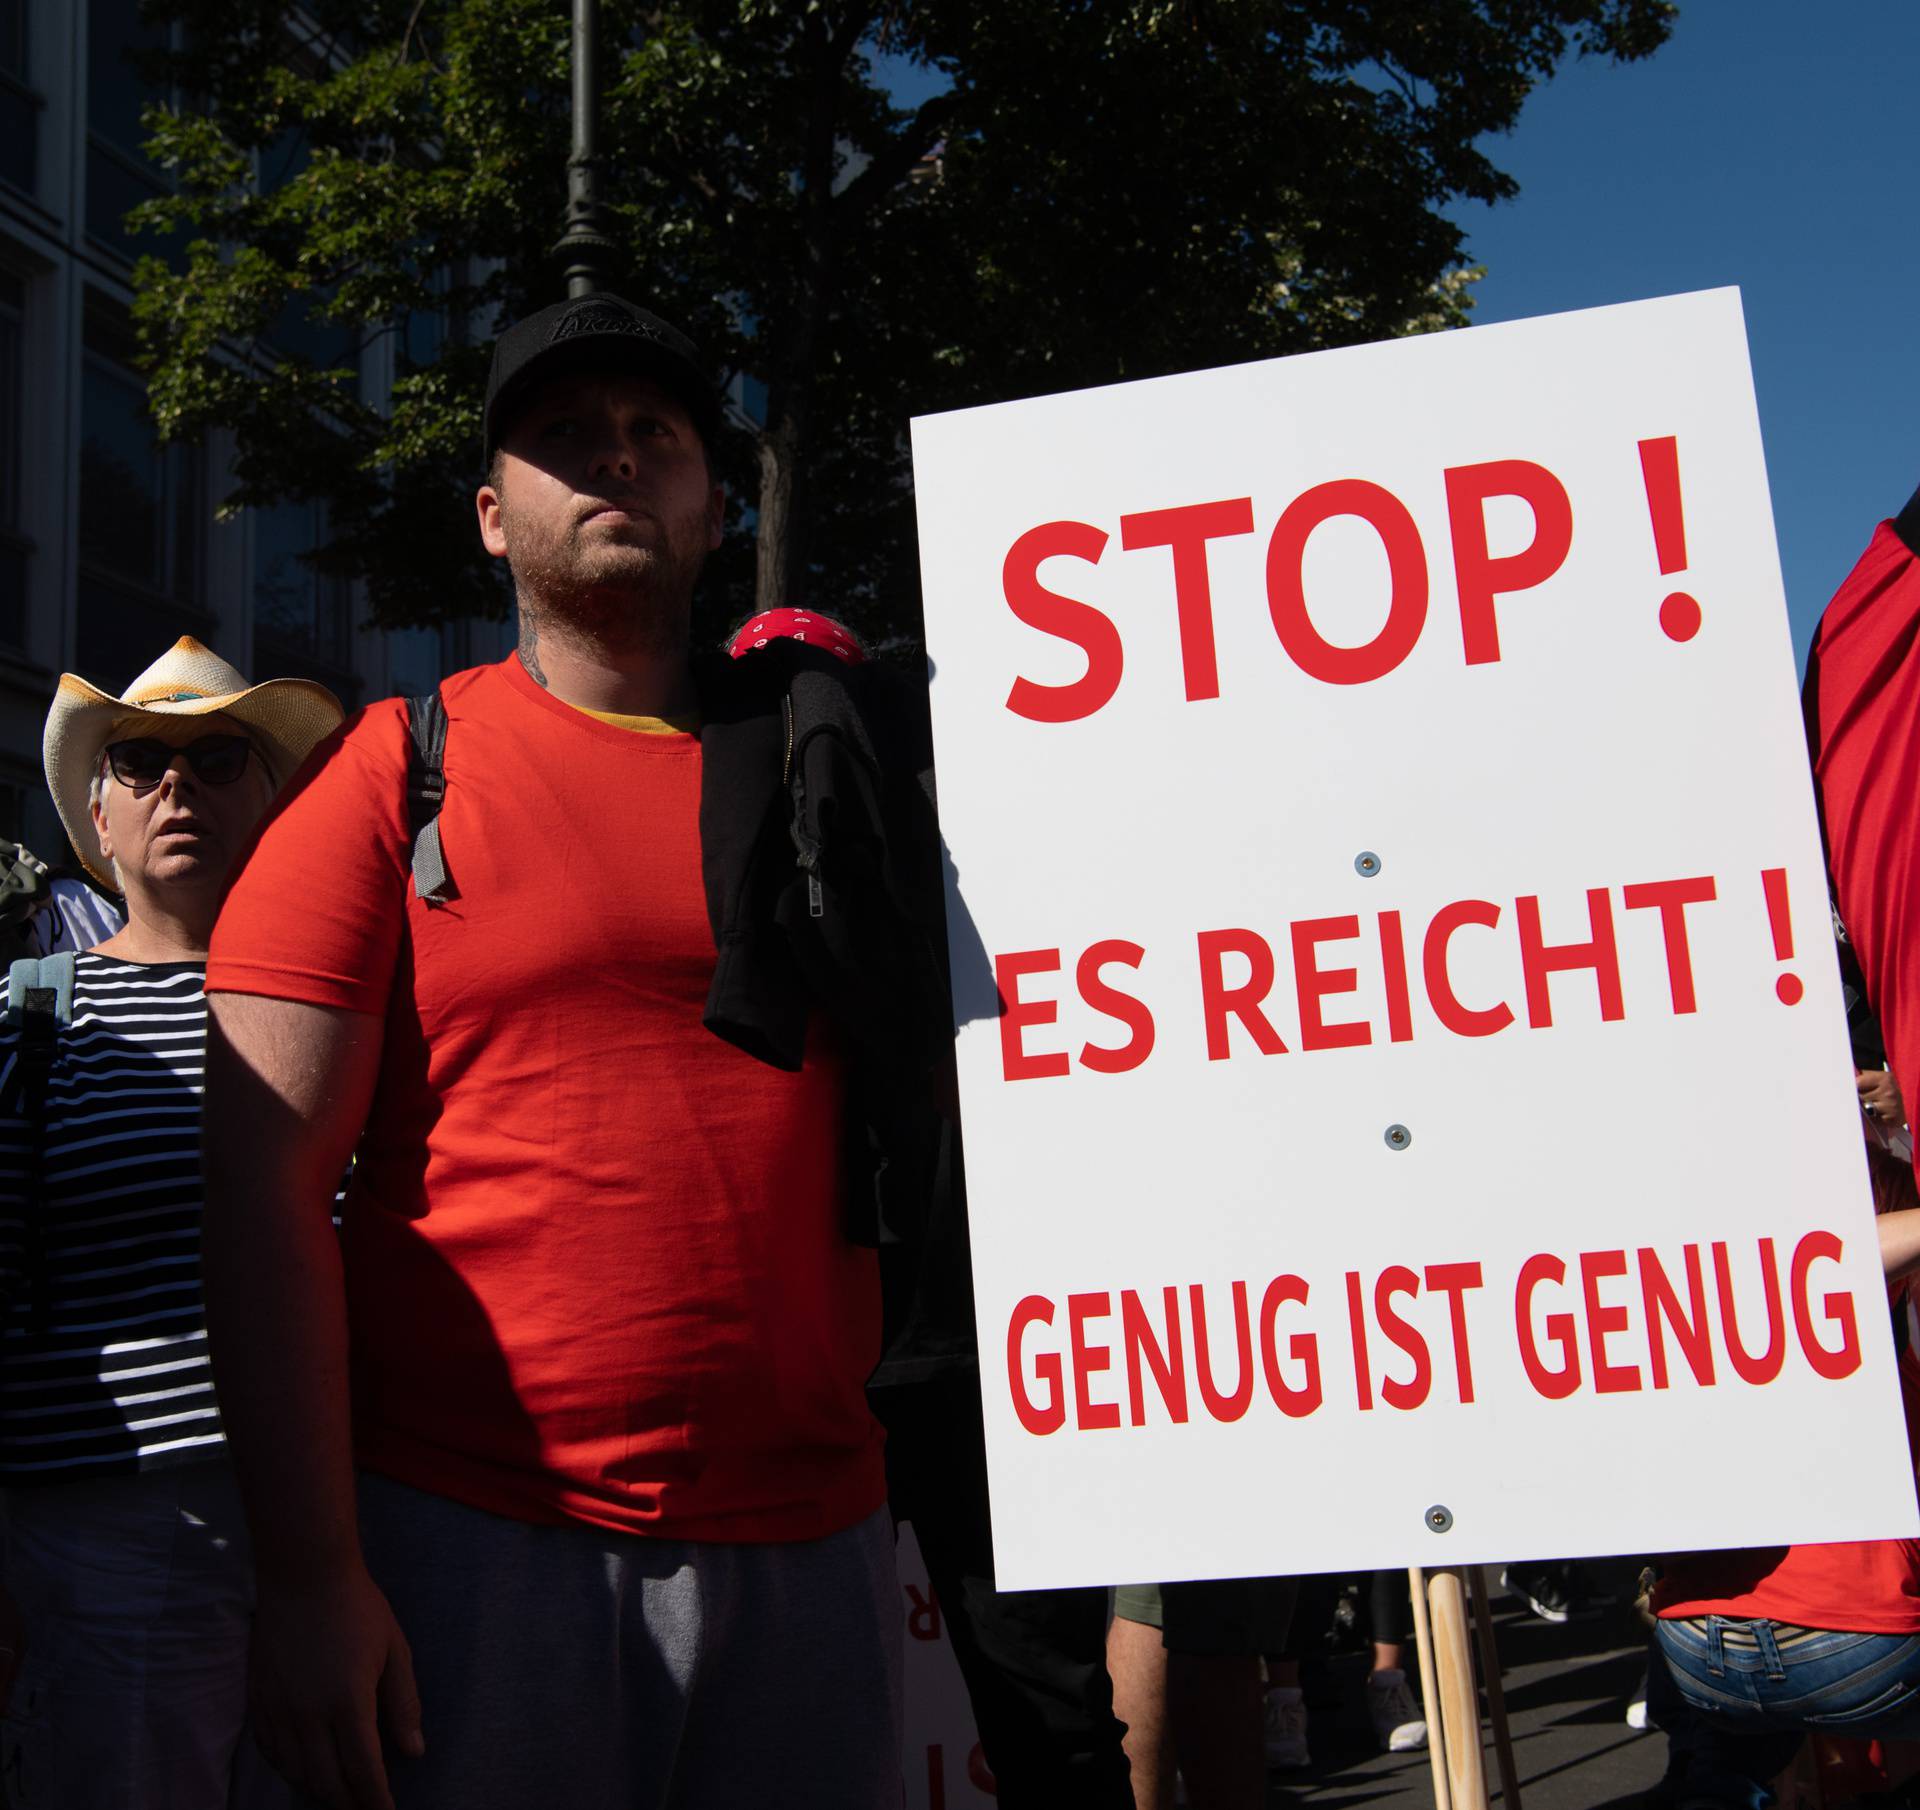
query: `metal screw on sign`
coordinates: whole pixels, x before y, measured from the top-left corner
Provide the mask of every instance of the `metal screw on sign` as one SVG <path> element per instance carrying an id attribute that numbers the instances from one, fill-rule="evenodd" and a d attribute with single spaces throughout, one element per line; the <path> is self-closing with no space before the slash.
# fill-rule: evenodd
<path id="1" fill-rule="evenodd" d="M 1411 1142 L 1411 1133 L 1404 1125 L 1396 1123 L 1389 1126 L 1385 1131 L 1384 1140 L 1389 1147 L 1396 1151 L 1402 1151 L 1409 1147 Z"/>
<path id="2" fill-rule="evenodd" d="M 1374 851 L 1363 851 L 1355 857 L 1354 865 L 1356 872 L 1365 878 L 1374 878 L 1380 873 L 1382 864 L 1381 859 Z"/>
<path id="3" fill-rule="evenodd" d="M 1424 1518 L 1427 1525 L 1432 1532 L 1443 1534 L 1450 1530 L 1454 1521 L 1453 1513 L 1443 1504 L 1435 1504 L 1427 1509 Z"/>

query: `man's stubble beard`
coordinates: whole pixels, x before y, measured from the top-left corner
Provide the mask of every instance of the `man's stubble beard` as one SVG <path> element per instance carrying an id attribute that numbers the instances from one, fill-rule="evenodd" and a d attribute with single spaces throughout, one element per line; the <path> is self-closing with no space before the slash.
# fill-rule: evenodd
<path id="1" fill-rule="evenodd" d="M 693 591 L 705 559 L 706 514 L 665 528 L 664 545 L 644 546 L 617 539 L 591 543 L 583 536 L 584 523 L 569 523 L 551 538 L 520 519 L 502 498 L 501 520 L 519 613 L 536 618 L 548 630 L 580 638 L 607 649 L 638 654 L 672 654 L 687 647 Z"/>

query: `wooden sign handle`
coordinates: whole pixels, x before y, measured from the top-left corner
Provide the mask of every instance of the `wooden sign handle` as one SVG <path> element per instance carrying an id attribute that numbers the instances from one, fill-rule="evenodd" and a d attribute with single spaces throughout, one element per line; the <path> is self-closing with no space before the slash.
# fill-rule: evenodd
<path id="1" fill-rule="evenodd" d="M 1467 1588 L 1464 1569 L 1450 1565 L 1428 1571 L 1428 1603 L 1441 1724 L 1444 1729 L 1445 1760 L 1452 1810 L 1488 1810 L 1480 1740 L 1479 1696 L 1474 1673 Z M 1434 1718 L 1429 1708 L 1430 1741 Z"/>
<path id="2" fill-rule="evenodd" d="M 1446 1761 L 1446 1739 L 1441 1717 L 1427 1595 L 1426 1577 L 1421 1567 L 1413 1566 L 1407 1570 L 1422 1692 L 1428 1731 L 1428 1750 L 1433 1782 L 1435 1810 L 1452 1810 Z"/>
<path id="3" fill-rule="evenodd" d="M 1493 1734 L 1504 1810 L 1521 1810 L 1521 1801 L 1497 1649 L 1495 1642 L 1484 1566 L 1475 1566 L 1469 1569 L 1473 1611 L 1483 1680 L 1487 1695 L 1488 1712 Z"/>
<path id="4" fill-rule="evenodd" d="M 1501 1783 L 1503 1810 L 1520 1810 L 1520 1796 L 1484 1574 L 1480 1568 L 1440 1567 L 1428 1572 L 1417 1566 L 1408 1570 L 1436 1810 L 1490 1810 L 1482 1761 L 1479 1704 L 1469 1620 L 1477 1637 Z"/>

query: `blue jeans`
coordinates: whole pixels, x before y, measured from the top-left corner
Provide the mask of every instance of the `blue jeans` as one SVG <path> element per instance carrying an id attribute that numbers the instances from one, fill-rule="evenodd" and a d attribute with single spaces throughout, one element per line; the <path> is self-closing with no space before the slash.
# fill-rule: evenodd
<path id="1" fill-rule="evenodd" d="M 1660 1621 L 1650 1657 L 1648 1711 L 1670 1737 L 1672 1756 L 1664 1795 L 1677 1806 L 1713 1806 L 1731 1810 L 1765 1810 L 1772 1803 L 1770 1783 L 1792 1760 L 1807 1731 L 1865 1738 L 1912 1738 L 1920 1734 L 1920 1635 L 1810 1631 L 1763 1619 L 1709 1617 Z"/>
<path id="2" fill-rule="evenodd" d="M 7 1489 L 4 1580 L 20 1611 L 25 1635 L 21 1667 L 0 1730 L 0 1797 L 15 1810 L 166 1810 L 179 1804 L 241 1810 L 286 1810 L 292 1798 L 246 1732 L 246 1659 L 253 1604 L 251 1547 L 231 1466 L 223 1457 L 136 1474 Z"/>

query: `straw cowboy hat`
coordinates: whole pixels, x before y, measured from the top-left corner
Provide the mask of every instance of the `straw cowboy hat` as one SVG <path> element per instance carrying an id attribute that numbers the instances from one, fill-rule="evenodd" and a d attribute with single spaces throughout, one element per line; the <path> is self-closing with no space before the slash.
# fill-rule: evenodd
<path id="1" fill-rule="evenodd" d="M 62 674 L 44 727 L 43 754 L 48 784 L 65 829 L 82 863 L 103 885 L 118 888 L 96 833 L 89 805 L 89 789 L 109 742 L 150 735 L 174 743 L 184 740 L 180 720 L 220 714 L 244 730 L 277 787 L 283 785 L 315 745 L 343 719 L 342 705 L 324 685 L 301 679 L 277 679 L 250 686 L 242 674 L 193 637 L 182 637 L 116 698 L 72 673 Z"/>

